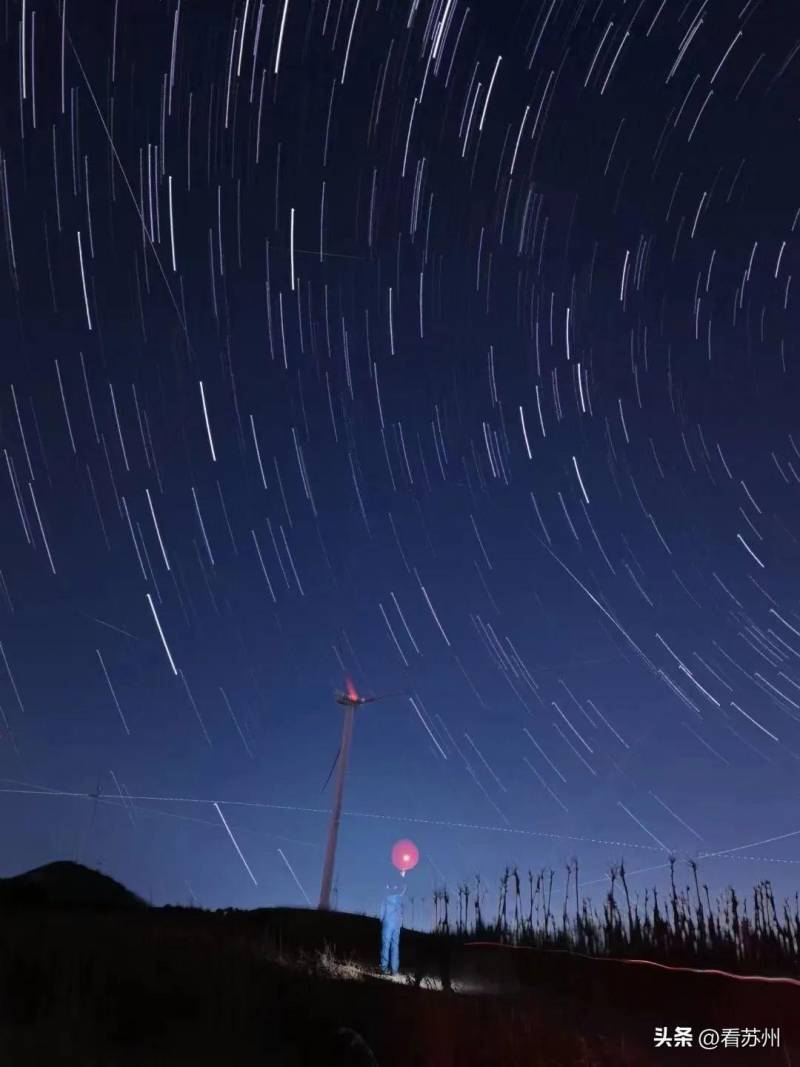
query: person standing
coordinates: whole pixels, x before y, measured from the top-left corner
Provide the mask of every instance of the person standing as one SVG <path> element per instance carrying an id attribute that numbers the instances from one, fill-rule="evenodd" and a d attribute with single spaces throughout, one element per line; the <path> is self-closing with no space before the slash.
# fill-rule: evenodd
<path id="1" fill-rule="evenodd" d="M 382 905 L 381 914 L 382 931 L 381 936 L 381 973 L 397 974 L 399 970 L 399 943 L 400 933 L 403 921 L 403 899 L 405 895 L 406 888 L 395 884 L 388 884 L 387 889 L 387 894 Z"/>

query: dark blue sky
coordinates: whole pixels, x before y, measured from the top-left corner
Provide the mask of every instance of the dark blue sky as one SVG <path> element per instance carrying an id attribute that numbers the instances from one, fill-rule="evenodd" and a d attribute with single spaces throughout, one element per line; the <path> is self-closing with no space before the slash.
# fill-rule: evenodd
<path id="1" fill-rule="evenodd" d="M 3 339 L 0 390 L 0 702 L 3 712 L 2 874 L 69 857 L 100 867 L 155 901 L 244 906 L 316 902 L 341 718 L 333 693 L 349 674 L 362 694 L 395 694 L 358 712 L 338 855 L 339 905 L 374 910 L 396 838 L 411 837 L 421 850 L 410 893 L 429 902 L 434 882 L 494 881 L 506 863 L 563 869 L 577 855 L 585 893 L 599 899 L 609 866 L 623 858 L 637 888 L 664 881 L 669 855 L 696 859 L 712 892 L 770 877 L 782 894 L 795 891 L 800 700 L 798 349 L 792 274 L 796 264 L 799 20 L 781 3 L 544 2 L 484 10 L 451 0 L 420 4 L 282 0 L 278 4 L 70 3 L 66 11 L 25 1 L 4 6 L 0 185 L 5 253 L 0 292 Z"/>

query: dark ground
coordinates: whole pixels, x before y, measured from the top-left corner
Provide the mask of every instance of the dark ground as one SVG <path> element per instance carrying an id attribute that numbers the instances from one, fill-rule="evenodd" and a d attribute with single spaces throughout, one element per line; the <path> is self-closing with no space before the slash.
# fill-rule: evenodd
<path id="1" fill-rule="evenodd" d="M 625 964 L 522 949 L 479 947 L 454 949 L 449 965 L 455 989 L 475 989 L 474 993 L 432 991 L 366 976 L 359 980 L 331 977 L 314 962 L 327 943 L 337 955 L 374 967 L 379 945 L 378 920 L 345 914 L 286 909 L 212 913 L 176 908 L 62 909 L 5 909 L 0 927 L 0 1062 L 17 1067 L 141 1067 L 178 1067 L 331 1064 L 370 1064 L 368 1057 L 342 1051 L 341 1027 L 349 1027 L 364 1037 L 380 1067 L 482 1067 L 490 1065 L 642 1065 L 662 1063 L 800 1064 L 800 989 L 787 985 L 748 984 L 721 977 L 679 974 Z M 783 1047 L 775 1050 L 749 1048 L 721 1051 L 653 1050 L 654 1025 L 708 1027 L 781 1026 Z M 438 976 L 442 962 L 441 938 L 405 930 L 401 943 L 403 971 Z"/>

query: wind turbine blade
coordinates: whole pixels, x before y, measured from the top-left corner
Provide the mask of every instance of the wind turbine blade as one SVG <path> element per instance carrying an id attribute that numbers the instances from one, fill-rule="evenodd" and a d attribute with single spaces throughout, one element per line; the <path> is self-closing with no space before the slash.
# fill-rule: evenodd
<path id="1" fill-rule="evenodd" d="M 337 750 L 336 755 L 330 770 L 325 782 L 320 792 L 324 792 L 336 766 L 341 752 L 341 745 Z"/>

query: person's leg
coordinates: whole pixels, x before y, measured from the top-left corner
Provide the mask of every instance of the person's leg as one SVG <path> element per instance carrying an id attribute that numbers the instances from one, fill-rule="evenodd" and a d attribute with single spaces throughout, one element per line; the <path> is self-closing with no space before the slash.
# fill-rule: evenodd
<path id="1" fill-rule="evenodd" d="M 397 974 L 399 970 L 399 945 L 400 929 L 399 927 L 395 927 L 392 932 L 391 947 L 391 965 L 392 973 Z"/>
<path id="2" fill-rule="evenodd" d="M 389 968 L 390 943 L 391 935 L 391 928 L 384 922 L 381 929 L 381 971 L 386 972 Z"/>

